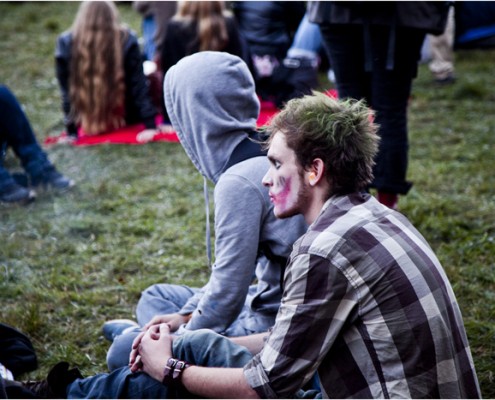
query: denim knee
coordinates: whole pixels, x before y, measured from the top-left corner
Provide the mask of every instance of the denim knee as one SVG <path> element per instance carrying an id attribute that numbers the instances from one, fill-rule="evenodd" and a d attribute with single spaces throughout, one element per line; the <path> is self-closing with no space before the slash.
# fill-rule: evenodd
<path id="1" fill-rule="evenodd" d="M 194 294 L 197 290 L 183 285 L 165 284 L 154 284 L 143 291 L 136 307 L 136 316 L 139 324 L 144 325 L 150 321 L 155 316 L 161 314 L 170 314 L 179 312 L 181 309 Z"/>
<path id="2" fill-rule="evenodd" d="M 242 367 L 248 363 L 252 358 L 252 354 L 244 347 L 234 343 L 226 337 L 208 329 L 202 329 L 194 331 L 188 331 L 173 341 L 173 353 L 175 357 L 196 365 L 215 367 L 238 368 Z"/>
<path id="3" fill-rule="evenodd" d="M 109 370 L 112 371 L 125 366 L 128 366 L 130 353 L 132 348 L 132 344 L 134 340 L 139 334 L 141 331 L 137 329 L 122 335 L 117 336 L 114 340 L 107 353 L 107 365 Z"/>

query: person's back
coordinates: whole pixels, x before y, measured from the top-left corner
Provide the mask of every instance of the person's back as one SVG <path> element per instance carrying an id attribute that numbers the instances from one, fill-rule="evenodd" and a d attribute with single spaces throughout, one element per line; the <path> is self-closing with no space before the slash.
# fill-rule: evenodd
<path id="1" fill-rule="evenodd" d="M 96 134 L 120 128 L 127 124 L 143 123 L 148 130 L 156 129 L 155 120 L 156 110 L 150 100 L 146 79 L 143 72 L 141 55 L 136 35 L 120 23 L 116 6 L 110 2 L 91 1 L 82 3 L 71 29 L 58 37 L 55 51 L 56 71 L 62 97 L 62 108 L 64 112 L 67 131 L 72 136 L 76 136 L 79 125 L 86 134 Z"/>
<path id="2" fill-rule="evenodd" d="M 200 51 L 223 51 L 238 56 L 247 62 L 247 48 L 239 33 L 235 19 L 226 9 L 223 1 L 184 1 L 179 4 L 176 15 L 169 21 L 160 56 L 162 70 L 164 74 L 182 58 Z M 166 121 L 168 119 L 165 103 L 163 107 Z"/>

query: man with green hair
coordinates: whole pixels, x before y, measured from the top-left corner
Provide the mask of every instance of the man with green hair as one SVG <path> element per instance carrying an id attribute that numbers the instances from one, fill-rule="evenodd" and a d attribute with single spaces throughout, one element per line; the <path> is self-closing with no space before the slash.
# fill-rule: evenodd
<path id="1" fill-rule="evenodd" d="M 239 338 L 226 338 L 204 330 L 192 332 L 178 338 L 173 337 L 167 324 L 154 325 L 135 339 L 130 359 L 130 368 L 75 381 L 68 386 L 68 397 L 148 397 L 275 398 L 311 396 L 340 398 L 480 398 L 479 387 L 460 311 L 450 284 L 437 258 L 423 237 L 403 215 L 381 204 L 364 190 L 372 179 L 373 161 L 379 142 L 371 111 L 361 102 L 336 100 L 319 93 L 299 99 L 291 100 L 269 125 L 268 156 L 271 165 L 262 182 L 268 187 L 275 214 L 279 219 L 302 213 L 310 227 L 295 244 L 285 272 L 281 305 L 273 327 L 268 333 Z M 310 392 L 304 390 L 316 374 L 320 380 Z"/>

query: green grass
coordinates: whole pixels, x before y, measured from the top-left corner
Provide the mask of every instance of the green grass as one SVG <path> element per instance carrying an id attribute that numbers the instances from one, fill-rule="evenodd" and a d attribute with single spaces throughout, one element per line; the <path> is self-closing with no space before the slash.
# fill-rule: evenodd
<path id="1" fill-rule="evenodd" d="M 105 356 L 108 344 L 101 335 L 101 325 L 107 318 L 131 318 L 141 290 L 156 281 L 201 285 L 208 279 L 208 269 L 204 246 L 204 209 L 201 178 L 179 145 L 172 143 L 153 143 L 141 146 L 106 145 L 82 148 L 61 145 L 47 148 L 48 155 L 61 171 L 77 180 L 77 189 L 65 196 L 40 195 L 35 203 L 27 207 L 0 207 L 0 321 L 17 326 L 32 338 L 40 361 L 40 368 L 28 377 L 43 377 L 54 362 L 67 359 L 88 374 L 105 371 Z M 435 86 L 425 65 L 421 65 L 418 78 L 414 83 L 409 115 L 410 141 L 409 179 L 415 182 L 411 192 L 400 201 L 400 208 L 427 238 L 438 255 L 452 283 L 462 311 L 484 397 L 494 399 L 495 331 L 495 106 L 495 51 L 465 51 L 456 53 L 457 82 L 450 86 Z M 21 100 L 40 141 L 63 130 L 53 56 L 56 36 L 70 26 L 78 6 L 76 2 L 0 2 L 0 82 L 7 84 Z M 137 32 L 140 28 L 140 18 L 127 3 L 117 3 L 123 20 Z M 10 170 L 20 169 L 17 159 L 9 152 L 6 162 Z"/>

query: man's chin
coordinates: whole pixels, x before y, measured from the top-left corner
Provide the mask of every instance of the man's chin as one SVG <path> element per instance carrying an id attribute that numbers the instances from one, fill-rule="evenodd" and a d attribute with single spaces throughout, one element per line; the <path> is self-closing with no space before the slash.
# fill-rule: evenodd
<path id="1" fill-rule="evenodd" d="M 281 219 L 289 218 L 298 214 L 300 213 L 295 210 L 287 210 L 279 211 L 275 209 L 274 210 L 274 214 L 276 218 Z"/>

